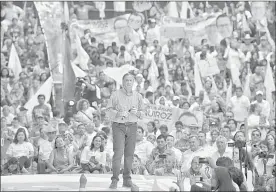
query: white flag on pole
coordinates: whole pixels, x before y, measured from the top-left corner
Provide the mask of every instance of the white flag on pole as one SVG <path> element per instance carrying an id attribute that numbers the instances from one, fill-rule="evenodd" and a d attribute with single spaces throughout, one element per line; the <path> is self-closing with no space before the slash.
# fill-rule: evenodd
<path id="1" fill-rule="evenodd" d="M 19 79 L 19 75 L 22 71 L 21 63 L 20 61 L 15 47 L 14 44 L 12 44 L 10 52 L 9 62 L 8 64 L 8 68 L 9 68 L 13 71 L 15 78 L 15 79 Z"/>
<path id="2" fill-rule="evenodd" d="M 39 89 L 30 99 L 24 106 L 27 110 L 28 108 L 28 114 L 31 114 L 34 107 L 39 104 L 38 101 L 37 97 L 41 94 L 45 95 L 45 103 L 46 103 L 50 100 L 52 89 L 53 80 L 51 76 L 50 76 Z"/>

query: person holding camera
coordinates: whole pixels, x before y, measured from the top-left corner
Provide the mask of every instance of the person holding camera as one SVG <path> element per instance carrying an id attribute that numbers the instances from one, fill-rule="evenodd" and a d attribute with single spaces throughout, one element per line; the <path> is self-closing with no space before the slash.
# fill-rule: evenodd
<path id="1" fill-rule="evenodd" d="M 172 159 L 169 157 L 173 157 L 176 161 L 174 152 L 172 149 L 168 149 L 166 143 L 166 136 L 162 135 L 159 135 L 157 138 L 157 147 L 155 147 L 152 151 L 148 161 L 147 160 L 146 166 L 149 172 L 149 174 L 154 175 L 158 175 L 160 176 L 165 174 L 167 169 L 166 168 L 166 159 Z"/>
<path id="2" fill-rule="evenodd" d="M 211 184 L 210 177 L 211 171 L 209 166 L 205 166 L 207 165 L 205 163 L 209 164 L 207 159 L 203 158 L 198 157 L 200 156 L 195 156 L 192 161 L 191 163 L 191 167 L 186 171 L 182 172 L 186 178 L 191 178 L 191 177 L 198 182 L 204 182 L 208 184 L 209 185 Z"/>
<path id="3" fill-rule="evenodd" d="M 269 177 L 271 177 L 272 176 L 273 166 L 275 163 L 275 153 L 269 153 L 268 148 L 269 143 L 265 140 L 263 141 L 261 141 L 259 145 L 259 150 L 258 154 L 254 159 L 254 163 L 256 166 L 257 171 L 259 175 L 265 175 Z"/>
<path id="4" fill-rule="evenodd" d="M 93 79 L 88 76 L 87 76 L 83 78 L 77 78 L 76 86 L 75 91 L 75 96 L 77 100 L 75 101 L 78 101 L 81 98 L 87 99 L 89 102 L 91 106 L 92 104 L 92 103 L 96 101 L 97 102 L 100 98 L 100 90 L 96 84 L 95 83 L 96 80 L 93 77 Z"/>

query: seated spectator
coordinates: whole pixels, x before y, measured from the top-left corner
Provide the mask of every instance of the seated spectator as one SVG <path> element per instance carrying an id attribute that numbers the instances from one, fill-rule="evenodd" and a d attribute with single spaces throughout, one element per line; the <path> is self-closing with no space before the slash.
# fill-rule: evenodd
<path id="1" fill-rule="evenodd" d="M 260 150 L 258 154 L 254 159 L 254 163 L 256 167 L 257 171 L 259 174 L 260 175 L 266 174 L 268 177 L 272 176 L 272 173 L 273 167 L 275 163 L 275 152 L 269 153 L 268 150 L 268 142 L 266 141 L 261 141 L 259 145 Z"/>
<path id="2" fill-rule="evenodd" d="M 173 150 L 171 151 L 174 151 L 176 159 L 177 165 L 179 165 L 181 163 L 182 153 L 180 150 L 174 147 L 175 140 L 173 136 L 171 135 L 169 135 L 166 137 L 167 149 Z"/>
<path id="3" fill-rule="evenodd" d="M 181 163 L 182 161 L 181 171 L 183 172 L 189 169 L 188 165 L 189 166 L 192 160 L 195 156 L 201 156 L 201 153 L 204 152 L 204 151 L 202 147 L 200 147 L 200 142 L 197 136 L 193 135 L 191 135 L 189 139 L 189 145 L 190 143 L 189 149 L 184 152 L 182 158 Z"/>
<path id="4" fill-rule="evenodd" d="M 2 112 L 1 116 L 6 118 L 6 121 L 7 125 L 11 125 L 12 122 L 15 116 L 11 113 L 10 107 L 7 105 L 5 105 L 2 110 L 3 114 Z"/>
<path id="5" fill-rule="evenodd" d="M 155 147 L 156 145 L 156 136 L 154 135 L 148 135 L 147 137 L 147 141 L 148 141 L 154 145 Z"/>
<path id="6" fill-rule="evenodd" d="M 81 156 L 81 164 L 83 171 L 87 171 L 87 172 L 96 174 L 97 173 L 103 173 L 105 172 L 106 158 L 106 153 L 102 144 L 102 137 L 100 136 L 94 136 L 90 146 L 86 146 L 83 150 Z"/>
<path id="7" fill-rule="evenodd" d="M 218 137 L 220 134 L 218 129 L 213 129 L 210 131 L 211 139 L 209 142 L 209 144 L 211 147 L 215 145 L 216 143 L 216 141 Z"/>
<path id="8" fill-rule="evenodd" d="M 167 125 L 161 125 L 159 129 L 159 130 L 161 134 L 161 135 L 166 136 L 170 133 L 168 133 L 168 129 Z"/>
<path id="9" fill-rule="evenodd" d="M 219 136 L 216 141 L 217 149 L 217 151 L 212 154 L 211 157 L 212 157 L 214 161 L 218 161 L 216 160 L 220 157 L 224 157 L 222 156 L 232 158 L 232 149 L 227 146 L 227 139 L 225 137 L 221 136 Z"/>
<path id="10" fill-rule="evenodd" d="M 145 165 L 147 160 L 148 160 L 154 147 L 154 145 L 150 142 L 144 139 L 144 129 L 142 127 L 138 126 L 137 130 L 136 139 L 136 144 L 134 153 L 138 156 L 143 166 L 144 165 Z"/>
<path id="11" fill-rule="evenodd" d="M 12 157 L 9 161 L 2 166 L 1 167 L 1 173 L 2 177 L 4 175 L 21 174 L 25 174 L 29 173 L 19 162 L 19 161 L 16 157 Z"/>
<path id="12" fill-rule="evenodd" d="M 225 125 L 221 130 L 221 135 L 225 137 L 227 141 L 227 143 L 232 143 L 235 142 L 231 139 L 233 138 L 231 134 L 231 130 L 229 126 L 227 125 Z"/>
<path id="13" fill-rule="evenodd" d="M 63 140 L 60 136 L 55 139 L 55 143 L 54 148 L 51 153 L 49 159 L 48 166 L 49 164 L 50 172 L 54 174 L 60 173 L 59 174 L 67 173 L 71 173 L 70 172 L 74 165 L 72 152 L 66 148 Z"/>
<path id="14" fill-rule="evenodd" d="M 181 121 L 177 121 L 175 124 L 175 128 L 177 128 L 169 134 L 172 135 L 175 139 L 175 141 L 179 140 L 182 136 L 183 127 L 183 123 Z"/>
<path id="15" fill-rule="evenodd" d="M 47 119 L 48 122 L 50 118 L 50 112 L 51 110 L 48 105 L 45 104 L 45 95 L 40 94 L 37 98 L 38 100 L 39 105 L 35 106 L 33 109 L 32 113 L 32 117 L 33 121 L 36 121 L 37 120 L 37 116 L 41 115 Z"/>
<path id="16" fill-rule="evenodd" d="M 11 143 L 6 153 L 7 157 L 7 159 L 9 159 L 13 157 L 17 158 L 21 166 L 29 169 L 32 163 L 32 159 L 34 155 L 34 150 L 33 145 L 29 142 L 27 137 L 26 132 L 23 128 L 19 128 L 16 133 L 14 138 L 13 143 Z"/>
<path id="17" fill-rule="evenodd" d="M 132 165 L 132 170 L 131 168 L 132 174 L 137 175 L 148 175 L 148 172 L 144 165 L 142 165 L 141 159 L 137 156 L 139 155 L 134 154 L 134 157 Z"/>
<path id="18" fill-rule="evenodd" d="M 191 163 L 191 167 L 186 171 L 182 173 L 184 174 L 186 178 L 190 178 L 191 176 L 195 176 L 199 178 L 202 177 L 202 181 L 203 179 L 205 183 L 209 183 L 210 185 L 210 178 L 206 175 L 208 168 L 209 167 L 207 167 L 203 164 L 199 162 L 200 157 L 199 156 L 195 156 L 192 161 Z"/>
<path id="19" fill-rule="evenodd" d="M 86 125 L 85 128 L 86 131 L 85 138 L 84 138 L 86 142 L 85 143 L 86 146 L 90 146 L 93 139 L 96 135 L 97 133 L 95 130 L 95 125 L 94 123 L 90 123 Z"/>
<path id="20" fill-rule="evenodd" d="M 37 151 L 37 156 L 38 160 L 37 171 L 39 174 L 45 174 L 49 166 L 47 165 L 50 157 L 50 155 L 54 147 L 54 142 L 55 132 L 56 131 L 49 126 L 45 125 L 41 128 L 40 129 L 40 135 L 33 144 Z M 53 135 L 52 133 L 53 131 Z"/>
<path id="21" fill-rule="evenodd" d="M 160 133 L 161 135 L 160 130 L 158 130 L 156 126 L 154 121 L 151 121 L 147 123 L 147 133 L 146 131 L 148 137 L 148 135 L 152 135 L 152 134 L 156 136 L 156 137 L 160 135 Z"/>
<path id="22" fill-rule="evenodd" d="M 161 135 L 157 137 L 157 147 L 153 149 L 149 158 L 146 164 L 147 169 L 151 175 L 156 175 L 157 173 L 161 173 L 161 175 L 165 173 L 166 166 L 165 159 L 169 158 L 170 157 L 174 158 L 175 161 L 175 154 L 171 149 L 167 149 L 166 144 L 166 137 L 163 135 Z"/>
<path id="23" fill-rule="evenodd" d="M 82 100 L 78 101 L 77 106 L 77 112 L 78 110 L 77 115 L 78 121 L 85 124 L 92 123 L 93 123 L 93 114 L 95 110 L 93 109 L 95 108 L 90 107 L 90 105 L 88 101 L 89 100 L 84 99 L 80 99 Z"/>

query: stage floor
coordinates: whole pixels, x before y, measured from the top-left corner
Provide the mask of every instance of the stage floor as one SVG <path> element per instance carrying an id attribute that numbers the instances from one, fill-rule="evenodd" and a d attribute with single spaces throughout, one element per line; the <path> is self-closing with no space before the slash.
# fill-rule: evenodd
<path id="1" fill-rule="evenodd" d="M 1 191 L 79 191 L 79 184 L 80 174 L 64 175 L 39 175 L 19 175 L 5 176 L 1 176 Z M 100 174 L 85 174 L 87 180 L 86 191 L 130 191 L 130 188 L 122 188 L 122 175 L 120 175 L 120 179 L 117 190 L 112 190 L 108 188 L 111 182 L 111 175 L 107 174 L 106 175 Z M 138 186 L 140 191 L 152 191 L 155 177 L 157 180 L 158 186 L 160 190 L 168 191 L 169 187 L 172 185 L 172 181 L 176 181 L 176 177 L 160 177 L 136 175 L 132 175 L 132 179 L 134 183 Z"/>

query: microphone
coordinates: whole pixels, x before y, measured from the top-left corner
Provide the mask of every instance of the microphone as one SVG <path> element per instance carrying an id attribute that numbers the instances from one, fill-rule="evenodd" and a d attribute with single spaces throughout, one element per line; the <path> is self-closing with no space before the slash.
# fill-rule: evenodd
<path id="1" fill-rule="evenodd" d="M 124 120 L 126 117 L 127 116 L 122 116 L 122 120 Z M 127 111 L 130 113 L 131 109 L 135 107 L 133 107 Z"/>

